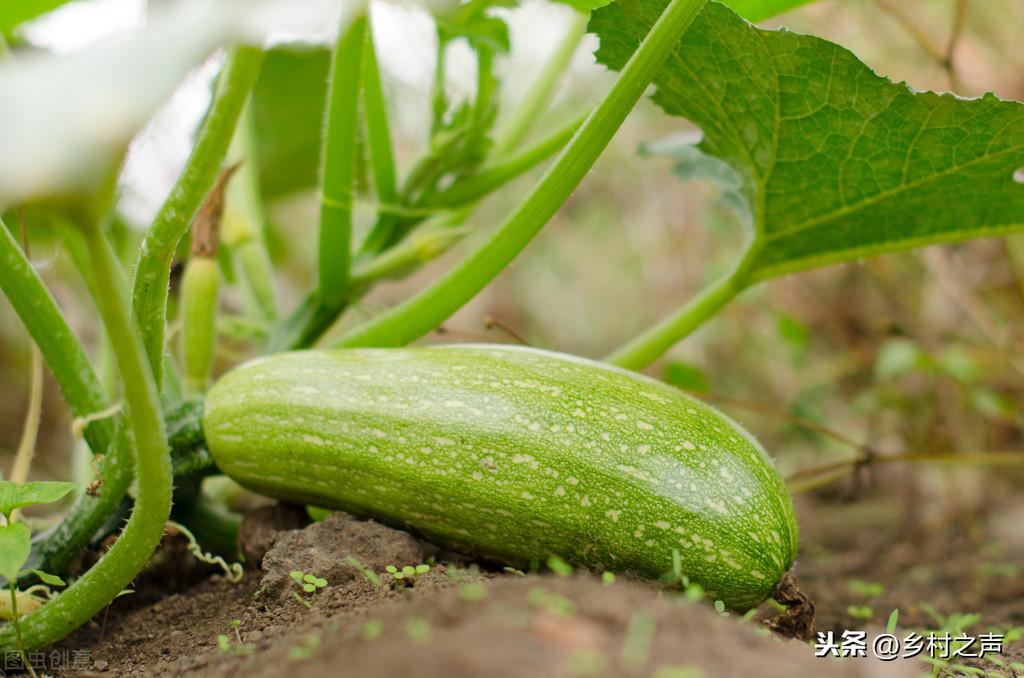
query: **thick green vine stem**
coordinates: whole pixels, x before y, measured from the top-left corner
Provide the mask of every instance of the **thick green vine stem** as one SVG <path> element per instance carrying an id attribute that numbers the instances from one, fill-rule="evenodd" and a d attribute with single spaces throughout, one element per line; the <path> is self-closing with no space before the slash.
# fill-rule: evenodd
<path id="1" fill-rule="evenodd" d="M 673 345 L 696 329 L 705 321 L 710 318 L 745 288 L 738 275 L 734 272 L 720 279 L 706 288 L 677 312 L 607 356 L 604 360 L 608 363 L 629 369 L 640 370 L 648 366 L 670 349 Z"/>
<path id="2" fill-rule="evenodd" d="M 268 348 L 270 352 L 305 347 L 314 343 L 335 321 L 348 305 L 350 298 L 352 208 L 358 141 L 358 112 L 360 84 L 364 74 L 363 60 L 368 51 L 365 39 L 368 22 L 366 0 L 358 0 L 357 7 L 342 18 L 349 23 L 340 26 L 338 40 L 333 53 L 325 114 L 325 137 L 322 146 L 320 187 L 321 195 L 318 254 L 319 285 L 282 324 L 270 338 Z M 376 179 L 381 180 L 377 164 L 380 160 L 380 130 L 375 131 L 374 141 Z"/>
<path id="3" fill-rule="evenodd" d="M 67 635 L 109 604 L 134 578 L 146 564 L 161 539 L 171 504 L 171 469 L 158 393 L 153 376 L 148 368 L 146 354 L 128 313 L 128 300 L 116 280 L 116 262 L 108 243 L 95 220 L 88 218 L 83 225 L 97 288 L 105 293 L 97 296 L 96 301 L 116 357 L 123 385 L 130 429 L 135 442 L 138 485 L 136 504 L 130 519 L 114 545 L 99 562 L 56 598 L 20 621 L 26 649 L 32 650 L 48 646 Z M 0 652 L 11 652 L 15 646 L 14 628 L 8 624 L 0 629 Z"/>
<path id="4" fill-rule="evenodd" d="M 166 313 L 170 267 L 175 249 L 186 233 L 204 198 L 215 183 L 239 117 L 259 72 L 264 55 L 261 49 L 241 46 L 229 50 L 207 116 L 198 134 L 196 143 L 181 175 L 144 238 L 135 272 L 132 305 L 133 314 L 140 329 L 150 365 L 158 387 L 162 383 Z"/>
<path id="5" fill-rule="evenodd" d="M 56 302 L 6 226 L 0 220 L 0 287 L 14 308 L 43 355 L 75 417 L 84 417 L 108 409 L 110 403 L 82 345 L 65 319 Z M 110 418 L 91 422 L 85 429 L 85 437 L 94 453 L 103 454 L 114 440 L 115 423 Z"/>
<path id="6" fill-rule="evenodd" d="M 397 173 L 392 146 L 388 114 L 373 36 L 372 25 L 368 14 L 365 35 L 363 62 L 363 95 L 364 117 L 367 129 L 367 139 L 370 151 L 375 186 L 379 202 L 386 204 L 393 204 L 398 200 Z"/>
<path id="7" fill-rule="evenodd" d="M 319 271 L 319 297 L 321 305 L 330 308 L 342 306 L 346 303 L 351 254 L 352 205 L 356 160 L 359 97 L 366 26 L 366 0 L 359 0 L 356 15 L 348 17 L 350 24 L 341 26 L 332 61 L 325 115 L 325 135 L 322 153 L 320 187 L 321 194 L 318 267 Z"/>
<path id="8" fill-rule="evenodd" d="M 411 299 L 347 333 L 337 344 L 344 346 L 393 346 L 404 345 L 431 331 L 468 301 L 496 276 L 532 239 L 578 186 L 643 93 L 671 50 L 675 48 L 682 36 L 704 4 L 706 0 L 672 0 L 619 75 L 610 92 L 589 117 L 526 200 L 484 244 L 439 280 Z"/>
<path id="9" fill-rule="evenodd" d="M 119 505 L 131 481 L 133 469 L 130 454 L 121 443 L 115 417 L 94 417 L 110 408 L 110 403 L 82 345 L 68 324 L 52 296 L 6 227 L 0 221 L 0 286 L 40 350 L 74 416 L 90 423 L 83 429 L 86 441 L 99 462 L 97 468 L 101 485 L 98 493 L 82 495 L 57 528 L 34 547 L 32 566 L 53 573 L 63 573 L 71 559 L 81 550 Z"/>

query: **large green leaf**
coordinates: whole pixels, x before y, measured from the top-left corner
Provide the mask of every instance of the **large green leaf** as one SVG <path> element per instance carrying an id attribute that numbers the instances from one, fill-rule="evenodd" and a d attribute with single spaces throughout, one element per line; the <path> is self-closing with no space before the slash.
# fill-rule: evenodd
<path id="1" fill-rule="evenodd" d="M 1024 230 L 1024 187 L 1013 176 L 1024 163 L 1024 106 L 990 96 L 967 100 L 949 94 L 921 93 L 878 76 L 846 49 L 818 38 L 755 28 L 720 3 L 708 2 L 656 79 L 655 102 L 670 114 L 688 118 L 704 131 L 698 150 L 729 165 L 739 177 L 741 194 L 752 218 L 754 234 L 749 251 L 735 275 L 739 286 L 787 273 L 907 248 Z M 595 12 L 590 27 L 601 38 L 597 59 L 615 70 L 622 67 L 665 5 L 666 0 L 621 0 Z M 714 165 L 690 160 L 689 166 Z"/>
<path id="2" fill-rule="evenodd" d="M 265 195 L 270 198 L 312 186 L 317 182 L 322 124 L 331 51 L 322 47 L 298 45 L 282 45 L 268 52 L 253 94 L 252 105 L 257 134 L 261 184 Z"/>
<path id="3" fill-rule="evenodd" d="M 23 523 L 18 522 L 0 527 L 0 576 L 10 581 L 15 581 L 23 565 L 27 560 L 31 550 L 31 537 L 29 528 Z"/>
<path id="4" fill-rule="evenodd" d="M 750 21 L 757 22 L 770 18 L 814 1 L 815 0 L 724 0 L 724 4 L 728 5 L 738 14 Z"/>

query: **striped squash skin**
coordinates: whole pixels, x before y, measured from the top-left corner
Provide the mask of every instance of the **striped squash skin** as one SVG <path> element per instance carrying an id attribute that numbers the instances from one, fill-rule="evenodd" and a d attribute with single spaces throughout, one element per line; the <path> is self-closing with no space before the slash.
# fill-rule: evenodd
<path id="1" fill-rule="evenodd" d="M 446 547 L 515 564 L 556 555 L 575 565 L 657 578 L 673 571 L 674 550 L 680 556 L 683 573 L 733 608 L 747 608 L 765 599 L 794 561 L 799 540 L 793 507 L 784 484 L 763 449 L 749 434 L 721 413 L 671 387 L 631 372 L 558 353 L 497 345 L 452 345 L 410 349 L 346 349 L 285 353 L 255 361 L 231 371 L 215 384 L 205 402 L 204 428 L 208 447 L 221 470 L 244 486 L 267 496 L 347 511 L 410 530 Z"/>

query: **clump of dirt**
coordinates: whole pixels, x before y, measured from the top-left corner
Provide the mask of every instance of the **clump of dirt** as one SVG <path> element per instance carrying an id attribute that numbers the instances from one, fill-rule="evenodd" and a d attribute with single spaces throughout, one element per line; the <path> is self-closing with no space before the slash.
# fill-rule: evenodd
<path id="1" fill-rule="evenodd" d="M 190 562 L 175 540 L 167 541 L 155 568 L 139 581 L 139 594 L 117 600 L 109 611 L 57 648 L 87 654 L 88 662 L 62 674 L 90 676 L 277 676 L 289 670 L 309 675 L 453 677 L 458 676 L 649 676 L 671 678 L 730 675 L 773 676 L 919 676 L 925 667 L 919 660 L 885 663 L 863 659 L 836 662 L 817 658 L 806 644 L 782 639 L 754 619 L 743 620 L 643 582 L 619 580 L 611 585 L 583 573 L 569 578 L 488 571 L 383 525 L 335 513 L 322 522 L 296 529 L 296 512 L 286 507 L 248 515 L 244 550 L 262 567 L 250 571 L 239 586 Z M 813 545 L 796 566 L 801 585 L 818 603 L 822 629 L 881 627 L 889 604 L 901 604 L 900 628 L 928 621 L 918 601 L 934 600 L 940 610 L 952 611 L 930 586 L 947 582 L 952 592 L 967 566 L 949 555 L 950 534 L 914 534 L 876 529 L 873 512 L 851 513 L 850 506 L 814 505 L 814 515 L 803 517 Z M 883 590 L 870 600 L 875 616 L 867 620 L 850 616 L 865 594 L 863 588 L 847 590 L 846 581 L 861 576 L 868 584 L 885 577 Z M 918 561 L 927 564 L 932 577 L 907 576 L 905 548 L 917 538 Z M 309 592 L 291 574 L 297 570 L 325 583 Z M 1019 575 L 999 580 L 1005 594 L 1021 584 Z M 1006 601 L 1006 615 L 984 621 L 1013 623 L 1012 601 Z M 976 550 L 963 552 L 963 559 L 984 570 Z M 993 585 L 975 602 L 995 605 Z M 167 587 L 175 563 L 186 573 Z M 837 517 L 842 515 L 844 539 L 838 538 Z M 1016 648 L 1008 648 L 1004 659 L 1014 662 Z M 762 617 L 776 612 L 765 605 Z M 884 505 L 878 515 L 893 515 Z M 973 596 L 974 586 L 960 586 Z"/>
<path id="2" fill-rule="evenodd" d="M 282 502 L 255 508 L 245 513 L 238 533 L 239 549 L 246 563 L 252 567 L 259 568 L 265 555 L 273 546 L 279 535 L 303 528 L 311 522 L 304 507 Z"/>
<path id="3" fill-rule="evenodd" d="M 305 675 L 335 675 L 342 666 L 347 676 L 414 675 L 562 676 L 628 672 L 664 675 L 714 675 L 723 664 L 748 675 L 779 676 L 802 672 L 841 676 L 859 675 L 837 665 L 829 674 L 800 645 L 781 642 L 754 623 L 739 625 L 704 605 L 685 602 L 644 584 L 621 581 L 609 586 L 585 575 L 569 579 L 487 572 L 462 562 L 423 564 L 435 550 L 406 534 L 374 523 L 338 514 L 299 530 L 251 532 L 272 545 L 262 559 L 262 574 L 254 572 L 238 586 L 215 574 L 184 592 L 172 593 L 145 606 L 116 604 L 106 623 L 98 622 L 74 634 L 65 647 L 86 648 L 91 661 L 78 675 L 138 675 L 277 676 L 290 665 Z M 327 585 L 310 593 L 290 576 L 296 570 L 327 580 Z M 420 572 L 396 578 L 389 567 L 420 566 Z"/>
<path id="4" fill-rule="evenodd" d="M 370 521 L 359 521 L 340 513 L 301 529 L 274 530 L 271 526 L 286 526 L 294 521 L 294 513 L 287 507 L 275 510 L 261 509 L 246 519 L 242 535 L 253 541 L 242 543 L 242 550 L 256 556 L 262 548 L 268 548 L 259 570 L 249 572 L 237 586 L 192 561 L 178 539 L 167 538 L 151 569 L 138 582 L 139 595 L 117 599 L 108 611 L 78 631 L 58 648 L 58 654 L 85 650 L 91 660 L 84 674 L 129 675 L 230 674 L 234 665 L 248 658 L 254 659 L 283 638 L 322 627 L 333 619 L 393 597 L 419 595 L 448 584 L 447 565 L 438 565 L 416 579 L 413 587 L 386 572 L 387 565 L 419 565 L 429 549 L 407 534 Z M 291 577 L 293 570 L 316 576 L 327 583 L 310 594 Z M 186 571 L 193 587 L 184 591 L 172 575 L 174 561 Z M 382 580 L 373 583 L 363 572 Z M 228 635 L 228 647 L 218 637 Z M 193 572 L 203 570 L 199 578 Z"/>
<path id="5" fill-rule="evenodd" d="M 524 578 L 502 577 L 480 588 L 458 587 L 406 602 L 396 601 L 365 612 L 336 630 L 327 630 L 310 644 L 317 650 L 300 665 L 304 676 L 335 676 L 343 665 L 347 676 L 416 676 L 420 678 L 442 678 L 450 676 L 489 676 L 493 677 L 603 675 L 717 676 L 728 666 L 728 674 L 771 678 L 796 675 L 861 676 L 855 666 L 823 665 L 798 644 L 780 641 L 754 624 L 743 625 L 722 617 L 705 605 L 664 597 L 649 587 L 626 581 L 609 586 L 589 577 L 564 578 L 529 576 Z M 294 646 L 272 648 L 254 675 L 274 676 L 274 667 L 296 657 Z"/>
<path id="6" fill-rule="evenodd" d="M 262 560 L 262 567 L 265 572 L 259 589 L 264 596 L 277 596 L 295 591 L 295 582 L 289 574 L 294 571 L 312 574 L 334 585 L 331 591 L 325 591 L 320 597 L 330 599 L 332 592 L 358 578 L 364 578 L 363 571 L 383 572 L 388 565 L 399 567 L 423 563 L 425 556 L 424 547 L 409 534 L 393 530 L 372 521 L 359 521 L 340 513 L 334 513 L 319 523 L 315 523 L 304 529 L 285 533 L 275 541 Z"/>

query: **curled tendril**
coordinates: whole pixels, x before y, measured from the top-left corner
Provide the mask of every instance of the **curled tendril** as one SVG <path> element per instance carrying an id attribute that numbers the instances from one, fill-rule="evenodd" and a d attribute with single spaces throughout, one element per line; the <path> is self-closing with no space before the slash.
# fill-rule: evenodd
<path id="1" fill-rule="evenodd" d="M 73 418 L 71 425 L 72 433 L 75 439 L 79 440 L 83 437 L 84 431 L 93 422 L 109 418 L 120 414 L 123 408 L 123 403 L 119 402 L 107 408 L 84 416 Z"/>
<path id="2" fill-rule="evenodd" d="M 244 572 L 242 564 L 238 562 L 229 563 L 222 557 L 203 551 L 192 532 L 183 525 L 174 521 L 167 521 L 167 525 L 185 536 L 188 540 L 188 551 L 199 561 L 208 564 L 219 566 L 224 571 L 226 576 L 231 583 L 238 583 L 242 580 Z"/>

